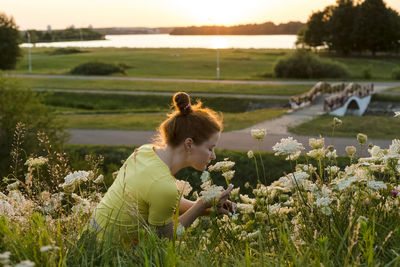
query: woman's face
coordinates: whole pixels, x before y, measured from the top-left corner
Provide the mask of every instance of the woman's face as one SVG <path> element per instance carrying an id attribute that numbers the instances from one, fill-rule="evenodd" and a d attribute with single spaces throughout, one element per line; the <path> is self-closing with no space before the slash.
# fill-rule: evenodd
<path id="1" fill-rule="evenodd" d="M 213 134 L 209 139 L 198 145 L 194 144 L 191 147 L 190 153 L 188 158 L 191 166 L 197 170 L 202 171 L 206 170 L 207 166 L 211 161 L 216 159 L 215 152 L 214 154 L 214 149 L 220 137 L 220 132 L 216 132 L 218 133 Z"/>

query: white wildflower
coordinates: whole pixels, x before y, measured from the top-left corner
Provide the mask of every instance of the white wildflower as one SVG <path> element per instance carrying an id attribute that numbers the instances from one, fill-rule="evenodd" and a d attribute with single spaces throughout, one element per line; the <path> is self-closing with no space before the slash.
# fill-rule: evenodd
<path id="1" fill-rule="evenodd" d="M 248 158 L 250 159 L 254 157 L 254 152 L 251 150 L 250 149 L 247 153 Z"/>
<path id="2" fill-rule="evenodd" d="M 200 178 L 202 182 L 203 183 L 209 180 L 210 180 L 210 173 L 207 171 L 203 171 L 200 177 Z"/>
<path id="3" fill-rule="evenodd" d="M 7 251 L 5 252 L 0 254 L 0 264 L 5 265 L 9 264 L 10 262 L 10 260 L 9 260 L 11 252 Z"/>
<path id="4" fill-rule="evenodd" d="M 338 190 L 341 191 L 347 189 L 352 183 L 356 181 L 356 178 L 353 176 L 352 176 L 348 178 L 344 178 L 339 180 L 335 182 L 338 187 Z"/>
<path id="5" fill-rule="evenodd" d="M 314 149 L 318 149 L 324 147 L 325 145 L 324 140 L 325 139 L 321 137 L 321 138 L 318 139 L 312 138 L 309 139 L 309 143 L 310 147 Z"/>
<path id="6" fill-rule="evenodd" d="M 187 181 L 179 180 L 175 179 L 177 180 L 175 181 L 179 192 L 181 194 L 184 196 L 188 196 L 191 191 L 192 191 L 192 187 L 190 185 Z"/>
<path id="7" fill-rule="evenodd" d="M 398 139 L 394 139 L 393 141 L 392 139 L 392 144 L 390 145 L 388 149 L 388 153 L 389 155 L 393 155 L 400 154 L 400 140 Z"/>
<path id="8" fill-rule="evenodd" d="M 378 146 L 374 145 L 371 149 L 368 149 L 369 154 L 370 152 L 371 157 L 382 157 L 384 155 L 382 149 Z"/>
<path id="9" fill-rule="evenodd" d="M 222 174 L 223 178 L 224 176 L 226 180 L 229 181 L 234 177 L 235 171 L 233 170 L 229 170 L 231 171 L 223 172 Z"/>
<path id="10" fill-rule="evenodd" d="M 40 252 L 43 252 L 41 253 L 53 250 L 59 250 L 59 247 L 50 245 L 46 245 L 48 246 L 44 246 L 40 248 Z"/>
<path id="11" fill-rule="evenodd" d="M 247 204 L 237 203 L 237 210 L 241 212 L 242 213 L 246 214 L 254 212 L 253 211 L 253 205 L 251 204 Z"/>
<path id="12" fill-rule="evenodd" d="M 235 162 L 229 161 L 220 161 L 215 164 L 208 167 L 209 171 L 220 171 L 225 172 L 230 170 L 235 164 Z"/>
<path id="13" fill-rule="evenodd" d="M 393 113 L 395 113 L 394 117 L 400 117 L 400 111 L 396 111 Z"/>
<path id="14" fill-rule="evenodd" d="M 361 144 L 365 144 L 367 141 L 367 135 L 360 133 L 358 133 L 356 139 L 357 137 L 357 141 Z"/>
<path id="15" fill-rule="evenodd" d="M 65 180 L 63 184 L 62 183 L 62 187 L 65 187 L 69 185 L 73 184 L 77 185 L 88 180 L 89 172 L 85 171 L 76 171 L 74 172 L 69 174 L 63 179 Z"/>
<path id="16" fill-rule="evenodd" d="M 336 166 L 329 166 L 324 169 L 329 173 L 327 174 L 334 175 L 340 171 L 340 168 Z"/>
<path id="17" fill-rule="evenodd" d="M 294 160 L 298 158 L 300 156 L 301 150 L 305 150 L 304 149 L 303 145 L 296 140 L 294 140 L 292 136 L 287 138 L 282 138 L 280 142 L 281 143 L 276 143 L 272 148 L 275 153 L 276 156 L 281 155 L 285 155 L 286 157 L 287 155 L 286 160 Z"/>
<path id="18" fill-rule="evenodd" d="M 281 207 L 280 203 L 276 203 L 276 204 L 271 205 L 267 205 L 269 206 L 267 207 L 270 214 L 278 214 Z"/>
<path id="19" fill-rule="evenodd" d="M 30 158 L 25 162 L 25 166 L 26 165 L 30 167 L 38 167 L 47 163 L 48 161 L 48 159 L 40 156 L 41 157 L 35 158 Z"/>
<path id="20" fill-rule="evenodd" d="M 368 181 L 367 183 L 368 187 L 369 187 L 375 190 L 386 189 L 387 187 L 385 183 L 381 181 Z"/>
<path id="21" fill-rule="evenodd" d="M 27 260 L 26 260 L 24 261 L 23 261 L 15 265 L 14 267 L 34 267 L 35 265 L 35 263 L 31 261 Z"/>
<path id="22" fill-rule="evenodd" d="M 349 157 L 353 157 L 353 156 L 356 152 L 356 148 L 353 146 L 347 146 L 346 145 L 345 150 Z"/>
<path id="23" fill-rule="evenodd" d="M 331 215 L 332 211 L 330 207 L 328 206 L 324 206 L 321 208 L 321 212 L 326 215 L 329 216 Z"/>
<path id="24" fill-rule="evenodd" d="M 308 156 L 317 160 L 318 160 L 322 159 L 325 155 L 325 149 L 323 148 L 319 148 L 321 149 L 314 149 L 308 152 L 307 154 Z"/>
<path id="25" fill-rule="evenodd" d="M 328 151 L 326 154 L 326 156 L 328 159 L 332 159 L 332 160 L 337 158 L 337 156 L 336 149 L 332 151 Z"/>
<path id="26" fill-rule="evenodd" d="M 334 117 L 333 122 L 334 126 L 338 126 L 342 125 L 342 120 L 341 120 L 336 117 Z"/>
<path id="27" fill-rule="evenodd" d="M 328 197 L 320 197 L 322 198 L 318 198 L 315 202 L 315 205 L 318 207 L 324 206 L 328 206 L 333 200 L 332 198 Z"/>
<path id="28" fill-rule="evenodd" d="M 201 198 L 205 200 L 205 201 L 209 201 L 214 199 L 218 197 L 223 189 L 223 187 L 221 186 L 212 185 L 208 187 L 205 190 L 200 192 Z"/>
<path id="29" fill-rule="evenodd" d="M 180 223 L 179 222 L 176 230 L 176 235 L 178 238 L 182 237 L 185 231 L 185 227 Z"/>
<path id="30" fill-rule="evenodd" d="M 104 177 L 101 173 L 93 182 L 97 184 L 98 184 L 104 181 Z"/>
<path id="31" fill-rule="evenodd" d="M 239 195 L 240 187 L 236 188 L 235 188 L 231 190 L 230 197 L 232 200 L 235 200 L 239 198 Z"/>
<path id="32" fill-rule="evenodd" d="M 254 204 L 255 200 L 255 199 L 250 198 L 247 194 L 245 195 L 240 194 L 240 199 L 243 203 L 248 204 Z"/>
<path id="33" fill-rule="evenodd" d="M 262 129 L 251 129 L 251 134 L 254 139 L 258 140 L 262 140 L 265 136 L 267 133 L 266 129 L 264 128 Z"/>

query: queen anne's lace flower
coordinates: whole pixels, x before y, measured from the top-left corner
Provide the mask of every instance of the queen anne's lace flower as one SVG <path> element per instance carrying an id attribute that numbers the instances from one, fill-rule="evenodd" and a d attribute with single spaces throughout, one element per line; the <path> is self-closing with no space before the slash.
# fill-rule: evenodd
<path id="1" fill-rule="evenodd" d="M 384 156 L 382 149 L 378 146 L 374 145 L 371 149 L 368 149 L 369 154 L 370 152 L 371 157 L 374 157 L 375 158 Z"/>
<path id="2" fill-rule="evenodd" d="M 265 128 L 261 129 L 251 129 L 251 134 L 253 138 L 257 140 L 261 140 L 265 137 L 266 133 L 267 133 Z"/>
<path id="3" fill-rule="evenodd" d="M 47 163 L 48 161 L 48 159 L 40 156 L 41 157 L 35 158 L 30 158 L 25 162 L 25 166 L 26 165 L 30 167 L 38 167 Z"/>
<path id="4" fill-rule="evenodd" d="M 388 149 L 388 153 L 389 155 L 393 155 L 400 154 L 400 140 L 398 139 L 394 139 L 393 141 L 392 139 L 392 144 L 390 145 Z"/>
<path id="5" fill-rule="evenodd" d="M 43 252 L 41 253 L 53 250 L 59 250 L 59 247 L 55 246 L 47 245 L 48 246 L 44 246 L 40 248 L 40 252 Z"/>
<path id="6" fill-rule="evenodd" d="M 89 174 L 90 176 L 89 172 L 85 171 L 76 171 L 74 172 L 69 174 L 64 178 L 65 182 L 60 186 L 65 187 L 72 184 L 77 185 L 88 180 Z"/>
<path id="7" fill-rule="evenodd" d="M 190 185 L 187 181 L 179 180 L 177 180 L 175 181 L 179 192 L 184 196 L 188 196 L 191 191 L 192 191 L 192 187 Z"/>
<path id="8" fill-rule="evenodd" d="M 223 178 L 224 176 L 226 180 L 229 181 L 232 179 L 233 179 L 235 172 L 234 170 L 229 170 L 231 171 L 223 172 L 222 174 Z"/>
<path id="9" fill-rule="evenodd" d="M 205 188 L 203 189 L 205 190 L 200 192 L 201 198 L 205 200 L 205 201 L 209 201 L 214 199 L 217 198 L 223 189 L 223 187 L 221 186 L 212 185 Z"/>
<path id="10" fill-rule="evenodd" d="M 314 149 L 318 149 L 324 147 L 325 145 L 324 140 L 325 139 L 321 137 L 321 138 L 318 139 L 312 138 L 309 139 L 309 143 L 310 147 Z"/>
<path id="11" fill-rule="evenodd" d="M 295 140 L 291 137 L 287 137 L 289 138 L 282 138 L 280 142 L 275 144 L 272 148 L 275 153 L 275 155 L 283 155 L 287 156 L 285 160 L 293 160 L 297 159 L 300 155 L 301 154 L 301 150 L 304 150 L 304 146 L 296 140 Z"/>
<path id="12" fill-rule="evenodd" d="M 381 181 L 368 181 L 367 183 L 368 187 L 369 187 L 375 190 L 386 189 L 387 187 L 385 183 Z"/>
<path id="13" fill-rule="evenodd" d="M 209 171 L 219 171 L 226 172 L 230 170 L 235 164 L 236 163 L 231 161 L 225 160 L 227 161 L 222 161 L 218 162 L 215 164 L 208 167 Z"/>
<path id="14" fill-rule="evenodd" d="M 210 173 L 207 171 L 203 171 L 201 176 L 200 177 L 200 178 L 202 182 L 203 183 L 209 180 L 210 178 Z"/>

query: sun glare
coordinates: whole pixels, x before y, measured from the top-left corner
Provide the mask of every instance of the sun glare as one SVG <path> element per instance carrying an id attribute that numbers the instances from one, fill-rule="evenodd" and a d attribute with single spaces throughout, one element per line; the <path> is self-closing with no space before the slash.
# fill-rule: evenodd
<path id="1" fill-rule="evenodd" d="M 217 49 L 227 48 L 227 42 L 226 38 L 225 38 L 221 36 L 216 36 L 218 37 L 213 37 L 212 42 L 212 48 Z"/>

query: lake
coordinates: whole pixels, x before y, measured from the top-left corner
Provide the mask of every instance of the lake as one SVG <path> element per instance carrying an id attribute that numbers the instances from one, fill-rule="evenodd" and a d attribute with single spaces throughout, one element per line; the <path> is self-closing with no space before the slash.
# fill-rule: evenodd
<path id="1" fill-rule="evenodd" d="M 57 42 L 47 43 L 37 43 L 35 47 L 111 47 L 146 48 L 228 48 L 240 48 L 245 49 L 249 48 L 264 49 L 291 49 L 295 48 L 296 35 L 222 35 L 218 36 L 212 35 L 180 35 L 158 34 L 136 34 L 132 35 L 105 35 L 106 40 L 84 41 Z M 21 45 L 23 47 L 28 47 L 31 45 L 26 43 Z"/>

